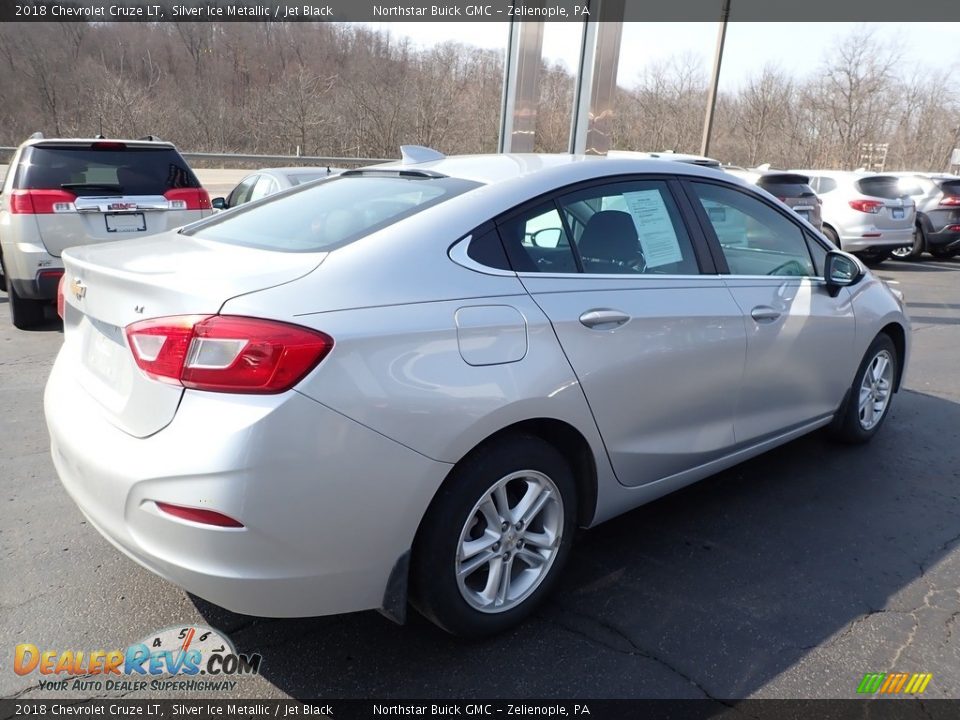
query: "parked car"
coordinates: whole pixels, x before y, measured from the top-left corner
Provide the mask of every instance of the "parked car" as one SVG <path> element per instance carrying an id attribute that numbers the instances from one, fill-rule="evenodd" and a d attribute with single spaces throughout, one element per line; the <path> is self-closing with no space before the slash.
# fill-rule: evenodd
<path id="1" fill-rule="evenodd" d="M 859 256 L 868 264 L 875 265 L 889 257 L 896 248 L 912 243 L 915 220 L 915 202 L 899 190 L 899 180 L 895 176 L 874 173 L 813 170 L 791 170 L 809 177 L 811 186 L 822 201 L 823 232 L 836 246 Z"/>
<path id="2" fill-rule="evenodd" d="M 822 230 L 821 202 L 810 185 L 810 178 L 802 174 L 772 170 L 744 170 L 725 166 L 724 171 L 743 179 L 765 190 L 789 207 L 818 230 Z"/>
<path id="3" fill-rule="evenodd" d="M 899 173 L 899 191 L 911 197 L 917 205 L 915 230 L 912 244 L 894 250 L 893 255 L 902 259 L 918 258 L 926 251 L 940 260 L 952 257 L 960 251 L 960 177 L 943 174 Z"/>
<path id="4" fill-rule="evenodd" d="M 737 178 L 689 163 L 561 155 L 445 156 L 423 149 L 403 153 L 412 160 L 350 171 L 137 243 L 72 248 L 65 253 L 64 339 L 45 390 L 45 409 L 55 470 L 93 527 L 140 564 L 200 596 L 240 613 L 265 616 L 312 616 L 377 608 L 402 622 L 409 598 L 423 614 L 451 633 L 483 636 L 516 625 L 554 588 L 578 526 L 594 525 L 821 427 L 850 442 L 870 441 L 885 420 L 909 357 L 911 325 L 898 298 L 853 256 L 840 252 L 776 200 Z M 704 207 L 709 203 L 744 218 L 748 241 L 730 246 L 719 241 Z M 555 235 L 541 245 L 534 235 L 550 227 Z"/>
<path id="5" fill-rule="evenodd" d="M 290 167 L 286 168 L 267 168 L 259 170 L 244 178 L 230 193 L 226 198 L 218 197 L 213 199 L 212 204 L 215 209 L 227 209 L 268 196 L 277 192 L 305 183 L 333 176 L 343 171 L 339 168 L 323 167 Z"/>
<path id="6" fill-rule="evenodd" d="M 0 280 L 6 290 L 13 324 L 22 329 L 33 327 L 44 320 L 44 308 L 57 297 L 57 285 L 63 273 L 61 254 L 68 247 L 144 237 L 184 225 L 212 212 L 209 197 L 173 144 L 156 140 L 72 139 L 48 139 L 37 133 L 16 149 L 0 194 Z"/>

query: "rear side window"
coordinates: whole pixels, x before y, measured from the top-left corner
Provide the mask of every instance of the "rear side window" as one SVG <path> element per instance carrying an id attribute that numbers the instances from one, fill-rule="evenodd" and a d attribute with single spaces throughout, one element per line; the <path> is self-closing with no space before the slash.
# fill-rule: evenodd
<path id="1" fill-rule="evenodd" d="M 817 190 L 820 194 L 825 194 L 834 190 L 839 186 L 835 179 L 827 177 L 821 177 L 819 180 Z"/>
<path id="2" fill-rule="evenodd" d="M 208 221 L 190 227 L 185 233 L 225 243 L 288 252 L 313 252 L 335 249 L 468 191 L 479 187 L 480 183 L 448 177 L 408 177 L 389 175 L 342 175 L 322 184 L 306 186 L 289 194 L 282 194 L 270 201 L 238 211 L 213 217 Z"/>
<path id="3" fill-rule="evenodd" d="M 857 180 L 854 184 L 857 191 L 868 196 L 889 199 L 894 199 L 903 197 L 906 193 L 901 188 L 899 178 L 887 176 L 876 176 Z"/>
<path id="4" fill-rule="evenodd" d="M 200 183 L 177 151 L 170 147 L 126 147 L 118 143 L 119 147 L 97 148 L 86 146 L 34 146 L 26 149 L 17 173 L 15 187 L 21 189 L 65 189 L 79 196 L 112 194 L 123 195 L 162 195 L 171 189 L 200 187 Z"/>

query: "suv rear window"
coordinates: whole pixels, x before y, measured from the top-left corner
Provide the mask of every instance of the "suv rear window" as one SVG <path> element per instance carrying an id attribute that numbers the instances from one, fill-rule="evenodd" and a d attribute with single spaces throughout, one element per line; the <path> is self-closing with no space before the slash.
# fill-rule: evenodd
<path id="1" fill-rule="evenodd" d="M 756 181 L 757 186 L 765 190 L 776 197 L 788 197 L 792 198 L 810 196 L 815 195 L 806 177 L 801 175 L 779 175 L 770 177 L 762 177 Z"/>
<path id="2" fill-rule="evenodd" d="M 40 146 L 27 148 L 20 164 L 14 187 L 21 189 L 65 189 L 79 196 L 112 194 L 121 195 L 162 195 L 172 188 L 199 188 L 200 184 L 180 154 L 172 147 L 146 147 L 126 146 L 101 148 L 80 145 Z"/>
<path id="3" fill-rule="evenodd" d="M 960 195 L 960 180 L 950 180 L 940 183 L 940 188 L 944 195 L 953 196 Z"/>
<path id="4" fill-rule="evenodd" d="M 906 196 L 900 185 L 900 179 L 896 177 L 886 176 L 877 176 L 861 179 L 856 181 L 855 186 L 858 192 L 868 196 L 890 199 L 896 199 Z"/>
<path id="5" fill-rule="evenodd" d="M 315 252 L 335 249 L 475 188 L 481 183 L 448 177 L 401 176 L 382 173 L 340 176 L 318 185 L 309 185 L 250 206 L 240 208 L 191 226 L 185 234 L 231 244 L 288 252 Z"/>

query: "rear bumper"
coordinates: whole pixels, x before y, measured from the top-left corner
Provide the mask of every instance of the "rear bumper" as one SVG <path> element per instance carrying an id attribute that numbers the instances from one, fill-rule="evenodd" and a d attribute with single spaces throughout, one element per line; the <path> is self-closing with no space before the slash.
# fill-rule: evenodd
<path id="1" fill-rule="evenodd" d="M 929 232 L 925 233 L 925 239 L 928 248 L 933 248 L 947 250 L 960 249 L 960 231 L 948 231 L 944 230 L 939 232 Z"/>
<path id="2" fill-rule="evenodd" d="M 423 513 L 451 466 L 427 458 L 293 391 L 277 396 L 240 396 L 186 391 L 173 423 L 149 438 L 137 439 L 112 426 L 93 399 L 75 382 L 62 352 L 48 380 L 44 403 L 54 465 L 65 488 L 95 528 L 117 548 L 148 569 L 195 594 L 237 613 L 275 617 L 311 616 L 380 608 L 393 564 L 411 545 Z M 219 528 L 174 518 L 157 509 L 157 501 L 218 511 L 243 522 L 244 528 Z"/>
<path id="3" fill-rule="evenodd" d="M 850 252 L 859 252 L 883 250 L 890 250 L 912 244 L 914 230 L 912 226 L 899 230 L 879 230 L 875 228 L 854 228 L 845 234 L 840 235 L 841 246 L 843 250 Z"/>
<path id="4" fill-rule="evenodd" d="M 42 245 L 25 242 L 4 243 L 2 247 L 3 259 L 7 279 L 13 286 L 19 296 L 27 299 L 44 300 L 56 300 L 59 277 L 63 270 L 63 265 L 61 260 L 50 255 Z"/>

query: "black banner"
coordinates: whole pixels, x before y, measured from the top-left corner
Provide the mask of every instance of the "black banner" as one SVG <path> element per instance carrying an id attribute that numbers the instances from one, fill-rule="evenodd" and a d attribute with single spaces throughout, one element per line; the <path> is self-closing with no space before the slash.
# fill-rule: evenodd
<path id="1" fill-rule="evenodd" d="M 0 700 L 0 720 L 33 716 L 40 717 L 255 718 L 322 718 L 349 719 L 439 717 L 514 718 L 590 718 L 600 720 L 705 720 L 709 718 L 771 720 L 935 720 L 957 717 L 960 701 L 908 699 L 821 700 L 755 700 L 733 701 L 705 700 L 515 700 L 402 700 L 153 700 Z"/>
<path id="2" fill-rule="evenodd" d="M 512 21 L 580 22 L 586 19 L 605 21 L 622 19 L 610 14 L 618 3 L 599 3 L 595 0 L 479 0 L 475 3 L 462 0 L 433 1 L 425 0 L 177 0 L 4 0 L 0 5 L 0 21 L 81 22 L 234 22 L 267 21 L 301 22 Z M 731 0 L 730 21 L 784 21 L 788 22 L 859 21 L 941 21 L 960 20 L 960 4 L 933 0 L 915 0 L 907 4 L 896 0 L 805 0 L 798 2 L 759 0 Z M 623 21 L 715 21 L 720 19 L 723 0 L 684 0 L 680 2 L 659 2 L 639 0 L 625 3 Z"/>

